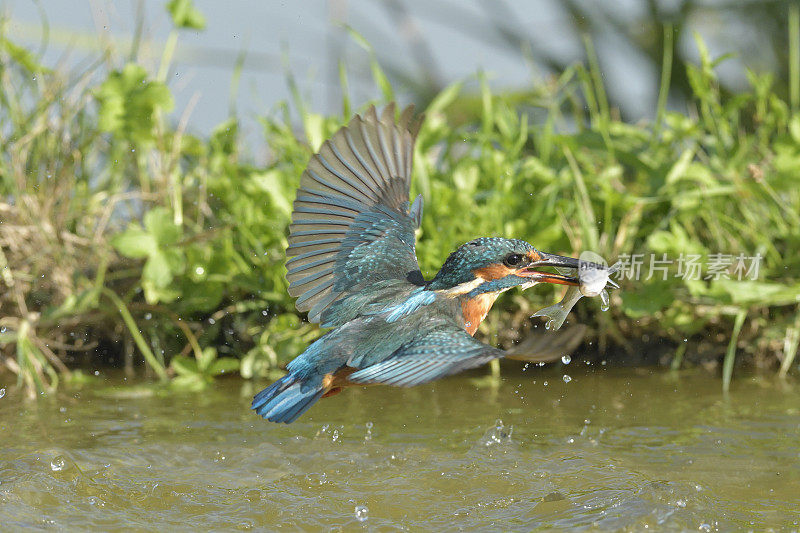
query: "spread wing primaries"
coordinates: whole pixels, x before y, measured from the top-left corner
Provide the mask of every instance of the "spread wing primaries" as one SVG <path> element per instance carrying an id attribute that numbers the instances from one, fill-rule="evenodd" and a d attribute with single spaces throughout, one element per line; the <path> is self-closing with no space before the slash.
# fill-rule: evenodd
<path id="1" fill-rule="evenodd" d="M 349 381 L 356 383 L 378 383 L 408 387 L 413 386 L 479 366 L 491 360 L 504 356 L 505 352 L 477 341 L 461 328 L 454 326 L 436 330 L 402 347 L 387 360 L 362 368 L 349 376 Z"/>
<path id="2" fill-rule="evenodd" d="M 382 279 L 406 279 L 409 273 L 419 270 L 416 258 L 414 231 L 421 215 L 421 202 L 415 201 L 413 212 L 409 210 L 409 195 L 413 148 L 420 120 L 412 121 L 413 107 L 406 108 L 396 122 L 394 104 L 389 104 L 380 117 L 373 106 L 362 116 L 357 116 L 322 146 L 319 152 L 312 157 L 301 179 L 292 217 L 287 254 L 291 259 L 287 262 L 289 293 L 298 298 L 296 304 L 298 310 L 309 313 L 309 321 L 320 322 L 324 311 L 335 301 L 357 285 L 361 286 Z"/>

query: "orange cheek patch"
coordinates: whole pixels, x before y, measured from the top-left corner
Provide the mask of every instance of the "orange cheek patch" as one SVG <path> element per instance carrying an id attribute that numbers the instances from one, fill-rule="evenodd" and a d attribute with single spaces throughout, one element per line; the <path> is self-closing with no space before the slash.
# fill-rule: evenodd
<path id="1" fill-rule="evenodd" d="M 515 271 L 500 263 L 496 263 L 486 267 L 474 270 L 474 274 L 478 277 L 482 278 L 486 281 L 490 281 L 503 278 L 515 272 Z"/>

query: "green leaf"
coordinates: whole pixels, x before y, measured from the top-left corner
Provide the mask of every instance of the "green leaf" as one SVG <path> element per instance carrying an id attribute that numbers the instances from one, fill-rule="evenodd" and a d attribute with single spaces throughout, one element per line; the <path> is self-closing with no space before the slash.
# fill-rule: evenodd
<path id="1" fill-rule="evenodd" d="M 181 313 L 205 313 L 214 311 L 220 303 L 224 295 L 227 284 L 211 281 L 194 282 L 184 277 L 180 281 L 180 286 L 176 290 L 181 294 L 180 307 L 176 312 Z"/>
<path id="2" fill-rule="evenodd" d="M 201 355 L 197 362 L 200 369 L 205 372 L 211 364 L 217 357 L 217 350 L 212 347 L 207 347 L 202 350 Z"/>
<path id="3" fill-rule="evenodd" d="M 651 283 L 641 285 L 634 291 L 625 291 L 621 294 L 623 302 L 622 309 L 629 317 L 636 318 L 651 315 L 669 306 L 673 301 L 672 282 L 653 279 Z"/>
<path id="4" fill-rule="evenodd" d="M 790 134 L 795 143 L 800 144 L 800 114 L 793 116 L 789 123 L 789 128 Z"/>
<path id="5" fill-rule="evenodd" d="M 157 249 L 149 258 L 145 264 L 142 274 L 142 279 L 149 281 L 157 288 L 164 288 L 172 281 L 173 277 L 166 254 Z"/>
<path id="6" fill-rule="evenodd" d="M 777 283 L 752 280 L 720 279 L 712 281 L 712 291 L 716 293 L 722 291 L 730 296 L 732 303 L 739 305 L 752 305 L 773 306 L 792 305 L 800 302 L 800 285 L 791 286 Z"/>
<path id="7" fill-rule="evenodd" d="M 179 28 L 186 28 L 190 29 L 203 30 L 206 25 L 206 20 L 204 16 L 194 5 L 193 0 L 171 0 L 166 7 L 172 18 L 174 25 Z"/>
<path id="8" fill-rule="evenodd" d="M 0 36 L 0 51 L 3 51 L 8 54 L 9 58 L 19 64 L 26 70 L 31 73 L 46 72 L 50 72 L 50 70 L 41 65 L 34 56 L 33 54 L 24 48 L 15 44 L 6 38 Z"/>
<path id="9" fill-rule="evenodd" d="M 180 354 L 175 356 L 171 359 L 170 366 L 174 371 L 180 375 L 186 376 L 199 374 L 197 362 L 192 358 Z"/>
<path id="10" fill-rule="evenodd" d="M 291 193 L 284 187 L 285 178 L 278 170 L 269 170 L 262 173 L 255 173 L 251 175 L 251 180 L 268 194 L 273 204 L 287 219 L 290 217 L 292 210 Z"/>
<path id="11" fill-rule="evenodd" d="M 431 101 L 426 110 L 428 114 L 441 112 L 451 104 L 459 96 L 464 84 L 463 80 L 452 84 L 443 90 Z"/>
<path id="12" fill-rule="evenodd" d="M 165 207 L 157 207 L 145 213 L 144 220 L 144 225 L 148 232 L 152 234 L 157 242 L 161 246 L 175 244 L 182 238 L 182 228 L 174 223 L 171 213 Z"/>
<path id="13" fill-rule="evenodd" d="M 98 125 L 101 130 L 112 133 L 119 138 L 135 143 L 151 143 L 155 137 L 156 112 L 169 111 L 173 106 L 172 96 L 168 88 L 161 82 L 147 80 L 147 73 L 140 65 L 128 64 L 120 71 L 113 71 L 94 93 L 100 105 L 98 116 Z"/>
<path id="14" fill-rule="evenodd" d="M 209 385 L 208 381 L 201 374 L 193 374 L 189 375 L 179 375 L 170 382 L 170 388 L 186 391 L 200 391 L 204 389 Z"/>
<path id="15" fill-rule="evenodd" d="M 392 86 L 382 68 L 375 54 L 373 53 L 370 61 L 370 65 L 373 79 L 377 87 L 381 90 L 384 100 L 388 102 L 395 100 L 394 91 Z"/>
<path id="16" fill-rule="evenodd" d="M 147 257 L 154 253 L 157 249 L 157 244 L 156 240 L 151 234 L 146 232 L 136 224 L 132 223 L 123 233 L 118 234 L 111 239 L 112 246 L 123 255 L 130 258 L 140 258 Z"/>
<path id="17" fill-rule="evenodd" d="M 185 268 L 185 258 L 183 252 L 180 248 L 168 248 L 166 249 L 161 249 L 161 252 L 164 256 L 170 272 L 175 276 L 183 273 Z"/>
<path id="18" fill-rule="evenodd" d="M 668 172 L 665 179 L 666 184 L 670 184 L 682 178 L 688 167 L 695 155 L 695 149 L 690 147 L 684 150 L 678 159 Z"/>
<path id="19" fill-rule="evenodd" d="M 226 373 L 229 373 L 238 371 L 240 366 L 240 361 L 237 359 L 228 357 L 224 357 L 216 360 L 211 364 L 207 371 L 207 374 L 214 376 Z"/>
<path id="20" fill-rule="evenodd" d="M 661 230 L 653 232 L 647 239 L 647 245 L 650 250 L 660 253 L 669 253 L 677 255 L 682 253 L 687 254 L 703 255 L 707 252 L 697 240 L 690 237 L 684 228 L 678 223 L 671 222 L 669 231 Z"/>
<path id="21" fill-rule="evenodd" d="M 361 47 L 365 50 L 371 53 L 373 52 L 373 48 L 369 41 L 353 28 L 349 25 L 345 25 L 345 28 L 351 38 Z"/>
<path id="22" fill-rule="evenodd" d="M 453 182 L 459 192 L 469 195 L 475 194 L 479 179 L 479 168 L 475 165 L 470 165 L 470 166 L 458 168 L 453 174 Z"/>
<path id="23" fill-rule="evenodd" d="M 142 280 L 142 285 L 147 303 L 154 305 L 160 302 L 163 303 L 169 303 L 175 301 L 182 293 L 171 285 L 167 287 L 156 287 L 152 281 L 145 279 Z"/>

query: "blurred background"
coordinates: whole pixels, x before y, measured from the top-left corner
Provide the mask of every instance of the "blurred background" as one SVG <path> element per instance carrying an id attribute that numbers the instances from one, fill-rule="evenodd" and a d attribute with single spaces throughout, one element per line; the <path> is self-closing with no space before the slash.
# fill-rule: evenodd
<path id="1" fill-rule="evenodd" d="M 773 72 L 779 92 L 788 93 L 788 36 L 786 31 L 787 1 L 667 0 L 623 0 L 616 2 L 565 0 L 469 0 L 459 1 L 393 0 L 312 0 L 304 2 L 248 1 L 225 3 L 206 0 L 195 4 L 207 21 L 202 30 L 186 29 L 172 61 L 169 82 L 179 111 L 192 104 L 190 126 L 204 132 L 226 119 L 234 108 L 244 118 L 261 115 L 278 101 L 291 98 L 286 74 L 291 74 L 311 109 L 326 114 L 341 112 L 342 92 L 340 65 L 347 71 L 352 101 L 363 102 L 376 97 L 369 52 L 353 30 L 372 46 L 378 61 L 403 100 L 423 106 L 442 89 L 456 80 L 471 80 L 479 70 L 485 71 L 494 90 L 525 92 L 534 84 L 564 71 L 569 65 L 586 60 L 586 39 L 593 43 L 611 104 L 627 122 L 654 118 L 664 49 L 664 26 L 674 30 L 669 106 L 683 110 L 690 90 L 683 63 L 699 59 L 694 33 L 700 34 L 713 57 L 730 55 L 718 68 L 720 82 L 725 91 L 738 92 L 747 86 L 744 65 L 757 72 Z M 131 58 L 157 67 L 173 26 L 162 1 L 35 2 L 28 0 L 1 1 L 11 39 L 43 53 L 44 64 L 65 63 L 72 67 L 88 66 L 101 53 L 113 53 L 118 61 Z"/>
<path id="2" fill-rule="evenodd" d="M 736 363 L 789 373 L 800 345 L 800 191 L 800 9 L 796 3 L 773 1 L 402 1 L 222 2 L 182 0 L 47 2 L 7 0 L 0 3 L 0 347 L 4 365 L 31 394 L 84 374 L 69 371 L 109 365 L 192 388 L 206 387 L 216 375 L 238 372 L 243 378 L 274 376 L 321 331 L 297 312 L 286 290 L 284 249 L 295 189 L 309 158 L 333 132 L 370 103 L 414 103 L 427 115 L 417 143 L 412 194 L 423 193 L 426 202 L 418 249 L 422 273 L 431 277 L 454 247 L 479 235 L 522 237 L 544 250 L 571 255 L 591 249 L 612 261 L 633 253 L 672 258 L 670 277 L 639 279 L 614 292 L 608 314 L 589 301 L 577 306 L 562 338 L 549 341 L 533 312 L 561 299 L 553 286 L 504 295 L 477 334 L 482 340 L 525 354 L 572 355 L 624 364 L 701 365 L 721 374 L 727 389 Z M 758 276 L 736 281 L 732 265 L 723 276 L 686 280 L 673 268 L 682 254 L 695 254 L 707 261 L 715 254 L 763 258 Z"/>

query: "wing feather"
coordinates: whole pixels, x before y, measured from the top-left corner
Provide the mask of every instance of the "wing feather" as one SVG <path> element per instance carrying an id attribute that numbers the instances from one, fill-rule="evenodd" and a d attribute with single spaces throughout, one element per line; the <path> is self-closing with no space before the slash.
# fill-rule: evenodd
<path id="1" fill-rule="evenodd" d="M 364 367 L 350 375 L 348 379 L 355 383 L 380 383 L 408 387 L 434 380 L 482 365 L 491 360 L 504 356 L 506 352 L 483 343 L 475 339 L 464 330 L 456 325 L 448 325 L 434 330 L 400 348 L 386 360 Z"/>
<path id="2" fill-rule="evenodd" d="M 395 104 L 389 104 L 379 116 L 374 106 L 334 134 L 311 159 L 301 178 L 290 227 L 287 268 L 290 294 L 298 298 L 296 304 L 299 311 L 309 312 L 309 320 L 315 322 L 324 321 L 323 313 L 338 299 L 344 297 L 357 286 L 362 290 L 368 290 L 372 282 L 388 279 L 408 280 L 411 273 L 419 271 L 415 253 L 414 231 L 419 224 L 421 201 L 415 201 L 413 213 L 409 211 L 409 193 L 414 145 L 420 122 L 413 119 L 413 107 L 406 108 L 395 121 Z"/>

